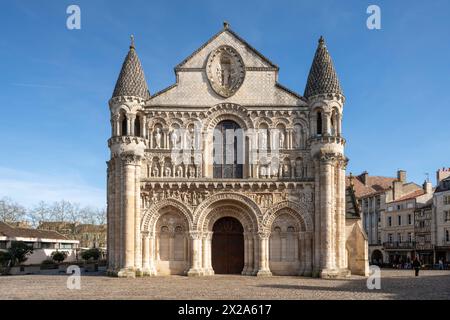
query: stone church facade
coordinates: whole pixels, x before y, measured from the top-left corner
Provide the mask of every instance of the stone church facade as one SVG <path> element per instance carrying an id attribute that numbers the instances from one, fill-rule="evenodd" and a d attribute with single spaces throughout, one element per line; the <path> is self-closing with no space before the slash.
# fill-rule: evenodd
<path id="1" fill-rule="evenodd" d="M 110 101 L 112 135 L 108 142 L 112 157 L 108 162 L 107 194 L 108 212 L 108 273 L 122 277 L 173 274 L 196 276 L 230 273 L 261 276 L 278 275 L 296 275 L 330 277 L 346 276 L 350 273 L 349 262 L 358 243 L 349 239 L 345 208 L 346 196 L 345 176 L 347 160 L 344 154 L 345 141 L 341 131 L 342 113 L 345 100 L 330 56 L 322 37 L 319 41 L 303 97 L 277 83 L 279 68 L 231 30 L 225 22 L 224 28 L 175 68 L 177 83 L 155 94 L 150 94 L 133 40 Z"/>

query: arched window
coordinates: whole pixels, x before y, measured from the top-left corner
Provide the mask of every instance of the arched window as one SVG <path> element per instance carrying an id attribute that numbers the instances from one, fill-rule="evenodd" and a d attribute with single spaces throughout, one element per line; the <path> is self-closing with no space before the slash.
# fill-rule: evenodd
<path id="1" fill-rule="evenodd" d="M 141 124 L 140 122 L 141 120 L 139 115 L 137 115 L 134 122 L 134 135 L 140 137 L 141 135 Z"/>
<path id="2" fill-rule="evenodd" d="M 317 112 L 316 127 L 318 136 L 319 135 L 321 135 L 323 131 L 322 130 L 322 112 L 318 111 L 320 112 Z"/>
<path id="3" fill-rule="evenodd" d="M 124 136 L 128 134 L 128 127 L 127 118 L 124 114 L 122 117 L 121 124 L 121 135 Z"/>
<path id="4" fill-rule="evenodd" d="M 243 168 L 244 150 L 243 143 L 244 141 L 242 131 L 239 125 L 233 121 L 226 120 L 219 123 L 214 130 L 213 151 L 213 178 L 243 178 Z"/>

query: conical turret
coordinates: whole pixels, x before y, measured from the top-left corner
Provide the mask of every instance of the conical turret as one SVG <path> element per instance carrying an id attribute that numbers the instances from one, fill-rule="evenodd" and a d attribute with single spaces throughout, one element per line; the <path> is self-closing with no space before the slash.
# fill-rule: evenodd
<path id="1" fill-rule="evenodd" d="M 135 49 L 133 35 L 131 41 L 130 49 L 124 61 L 117 81 L 115 87 L 112 97 L 125 96 L 132 96 L 147 99 L 151 96 L 150 95 L 141 63 Z"/>
<path id="2" fill-rule="evenodd" d="M 321 35 L 319 42 L 309 74 L 304 94 L 306 98 L 321 94 L 338 94 L 343 95 L 343 94 L 332 60 L 327 48 L 323 37 Z"/>

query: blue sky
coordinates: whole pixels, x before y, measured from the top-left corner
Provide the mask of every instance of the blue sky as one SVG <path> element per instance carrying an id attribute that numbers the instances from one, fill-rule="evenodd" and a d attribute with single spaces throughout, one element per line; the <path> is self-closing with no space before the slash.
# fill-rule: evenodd
<path id="1" fill-rule="evenodd" d="M 399 168 L 407 170 L 409 179 L 421 184 L 427 171 L 433 179 L 437 168 L 450 165 L 450 94 L 450 1 L 445 1 L 273 1 L 107 1 L 18 0 L 2 2 L 0 49 L 1 68 L 0 75 L 1 98 L 0 135 L 2 142 L 0 162 L 0 196 L 8 196 L 27 205 L 43 200 L 51 201 L 65 199 L 88 205 L 105 206 L 107 142 L 110 132 L 108 102 L 129 44 L 129 34 L 135 34 L 137 50 L 152 94 L 175 82 L 173 67 L 186 57 L 222 28 L 222 21 L 227 20 L 233 30 L 280 67 L 279 83 L 302 94 L 319 36 L 324 35 L 346 95 L 343 129 L 347 142 L 346 154 L 350 158 L 349 171 L 357 174 L 366 169 L 370 174 L 392 176 Z M 66 7 L 75 3 L 81 7 L 81 30 L 67 30 L 66 25 Z M 367 6 L 375 3 L 381 7 L 381 30 L 367 30 Z"/>

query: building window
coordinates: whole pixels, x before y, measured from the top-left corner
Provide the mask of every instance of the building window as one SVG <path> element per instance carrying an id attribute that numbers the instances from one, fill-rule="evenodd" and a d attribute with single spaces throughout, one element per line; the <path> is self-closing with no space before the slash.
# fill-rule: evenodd
<path id="1" fill-rule="evenodd" d="M 443 214 L 444 218 L 444 222 L 449 222 L 450 220 L 450 211 L 444 211 L 444 216 Z"/>
<path id="2" fill-rule="evenodd" d="M 408 224 L 411 225 L 412 223 L 412 215 L 410 214 L 408 214 Z"/>
<path id="3" fill-rule="evenodd" d="M 60 245 L 60 249 L 72 249 L 72 244 L 68 243 L 61 243 Z"/>
<path id="4" fill-rule="evenodd" d="M 388 234 L 388 242 L 391 243 L 393 242 L 393 234 Z"/>
<path id="5" fill-rule="evenodd" d="M 128 124 L 127 117 L 125 116 L 123 116 L 121 123 L 121 135 L 124 136 L 128 134 L 128 130 L 127 125 Z"/>
<path id="6" fill-rule="evenodd" d="M 401 220 L 402 216 L 399 215 L 398 218 L 398 225 L 401 226 L 402 224 L 402 218 Z"/>
<path id="7" fill-rule="evenodd" d="M 397 238 L 398 242 L 402 242 L 402 236 L 399 232 L 397 235 Z"/>
<path id="8" fill-rule="evenodd" d="M 317 114 L 317 124 L 316 122 L 317 128 L 317 135 L 321 135 L 323 131 L 322 126 L 322 114 L 323 113 L 319 112 Z"/>
<path id="9" fill-rule="evenodd" d="M 389 216 L 387 219 L 387 223 L 390 228 L 392 225 L 392 217 Z"/>
<path id="10" fill-rule="evenodd" d="M 408 242 L 411 243 L 412 243 L 412 233 L 409 232 L 408 235 Z"/>
<path id="11" fill-rule="evenodd" d="M 226 120 L 219 123 L 216 127 L 214 131 L 213 157 L 214 161 L 213 168 L 213 174 L 214 178 L 243 178 L 243 155 L 244 151 L 242 131 L 238 124 L 233 121 Z"/>
<path id="12" fill-rule="evenodd" d="M 444 200 L 444 205 L 450 205 L 450 195 L 446 195 L 445 197 L 444 195 L 443 202 Z"/>
<path id="13" fill-rule="evenodd" d="M 141 120 L 138 114 L 135 119 L 134 126 L 134 135 L 138 137 L 142 136 L 141 135 Z"/>
<path id="14" fill-rule="evenodd" d="M 446 242 L 450 242 L 450 234 L 449 230 L 446 230 L 445 234 L 446 240 Z"/>
<path id="15" fill-rule="evenodd" d="M 7 241 L 0 241 L 0 249 L 6 249 L 7 247 Z"/>

